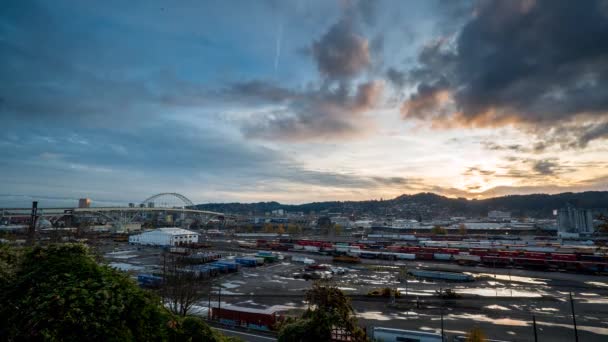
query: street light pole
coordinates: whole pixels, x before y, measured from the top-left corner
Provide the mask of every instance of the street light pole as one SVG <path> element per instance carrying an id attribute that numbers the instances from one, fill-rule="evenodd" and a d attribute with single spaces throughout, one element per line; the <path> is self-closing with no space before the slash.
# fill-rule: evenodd
<path id="1" fill-rule="evenodd" d="M 440 309 L 441 325 L 441 335 L 442 341 L 445 341 L 444 332 L 444 327 L 443 310 L 443 304 Z"/>
<path id="2" fill-rule="evenodd" d="M 538 342 L 537 329 L 535 316 L 534 315 L 532 316 L 533 320 L 534 337 L 534 341 L 537 342 Z"/>
<path id="3" fill-rule="evenodd" d="M 573 299 L 572 292 L 569 293 L 571 308 L 571 310 L 573 322 L 575 337 L 575 342 L 577 342 L 579 341 L 578 336 L 577 326 L 575 314 L 574 305 Z"/>

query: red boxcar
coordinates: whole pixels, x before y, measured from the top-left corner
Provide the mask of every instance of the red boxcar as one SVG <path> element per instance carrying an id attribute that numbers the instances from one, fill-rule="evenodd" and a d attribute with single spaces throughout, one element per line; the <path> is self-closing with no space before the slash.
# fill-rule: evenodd
<path id="1" fill-rule="evenodd" d="M 212 319 L 225 324 L 246 327 L 255 329 L 268 330 L 273 329 L 280 317 L 272 308 L 268 309 L 257 309 L 228 305 L 225 307 L 219 307 L 221 308 L 213 307 L 211 310 Z"/>
<path id="2" fill-rule="evenodd" d="M 557 253 L 553 253 L 551 254 L 551 258 L 552 260 L 567 261 L 575 261 L 577 260 L 577 256 L 574 254 L 565 254 Z"/>
<path id="3" fill-rule="evenodd" d="M 434 253 L 423 252 L 419 252 L 415 254 L 417 260 L 433 260 L 434 258 Z"/>
<path id="4" fill-rule="evenodd" d="M 537 252 L 524 252 L 523 254 L 523 258 L 528 259 L 532 259 L 545 260 L 547 257 L 547 253 Z"/>

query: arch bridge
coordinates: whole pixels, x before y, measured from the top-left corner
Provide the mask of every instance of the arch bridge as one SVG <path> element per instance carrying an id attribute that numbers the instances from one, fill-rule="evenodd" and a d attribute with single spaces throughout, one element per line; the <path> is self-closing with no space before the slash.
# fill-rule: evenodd
<path id="1" fill-rule="evenodd" d="M 151 214 L 161 214 L 165 213 L 170 214 L 181 214 L 182 218 L 186 216 L 190 216 L 202 220 L 211 217 L 218 217 L 223 218 L 226 216 L 222 213 L 195 209 L 194 203 L 185 196 L 178 193 L 168 192 L 153 195 L 142 201 L 139 206 L 119 207 L 100 207 L 78 208 L 72 209 L 72 215 L 94 215 L 102 217 L 118 228 L 122 228 L 138 220 L 144 219 Z M 164 206 L 157 206 L 155 201 L 164 197 L 169 197 L 178 201 L 180 205 Z"/>

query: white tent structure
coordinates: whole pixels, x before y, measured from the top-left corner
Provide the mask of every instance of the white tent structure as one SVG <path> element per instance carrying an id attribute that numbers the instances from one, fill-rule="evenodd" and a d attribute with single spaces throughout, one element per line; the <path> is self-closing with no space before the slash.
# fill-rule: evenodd
<path id="1" fill-rule="evenodd" d="M 195 232 L 177 227 L 168 227 L 166 228 L 162 228 L 146 231 L 140 234 L 129 236 L 129 244 L 164 246 L 175 246 L 192 243 L 197 243 L 199 238 L 199 234 Z"/>

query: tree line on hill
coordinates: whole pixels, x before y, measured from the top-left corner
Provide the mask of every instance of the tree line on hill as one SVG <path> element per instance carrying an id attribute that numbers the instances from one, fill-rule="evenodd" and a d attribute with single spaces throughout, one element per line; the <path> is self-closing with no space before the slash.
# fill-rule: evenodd
<path id="1" fill-rule="evenodd" d="M 195 205 L 198 209 L 229 213 L 263 215 L 274 210 L 282 209 L 288 212 L 318 213 L 329 212 L 364 214 L 376 214 L 381 215 L 401 213 L 409 214 L 413 218 L 433 218 L 447 215 L 452 216 L 466 216 L 473 217 L 486 216 L 489 211 L 494 210 L 509 211 L 516 217 L 530 217 L 545 218 L 552 217 L 554 209 L 564 208 L 568 204 L 578 208 L 596 209 L 597 214 L 606 213 L 608 206 L 608 191 L 590 191 L 588 192 L 574 193 L 570 192 L 551 195 L 547 194 L 513 195 L 477 200 L 470 200 L 463 198 L 451 198 L 431 193 L 422 193 L 411 195 L 402 195 L 393 199 L 385 200 L 315 202 L 296 205 L 283 204 L 275 202 L 241 203 L 211 203 Z M 404 212 L 403 208 L 410 208 L 410 210 Z"/>

